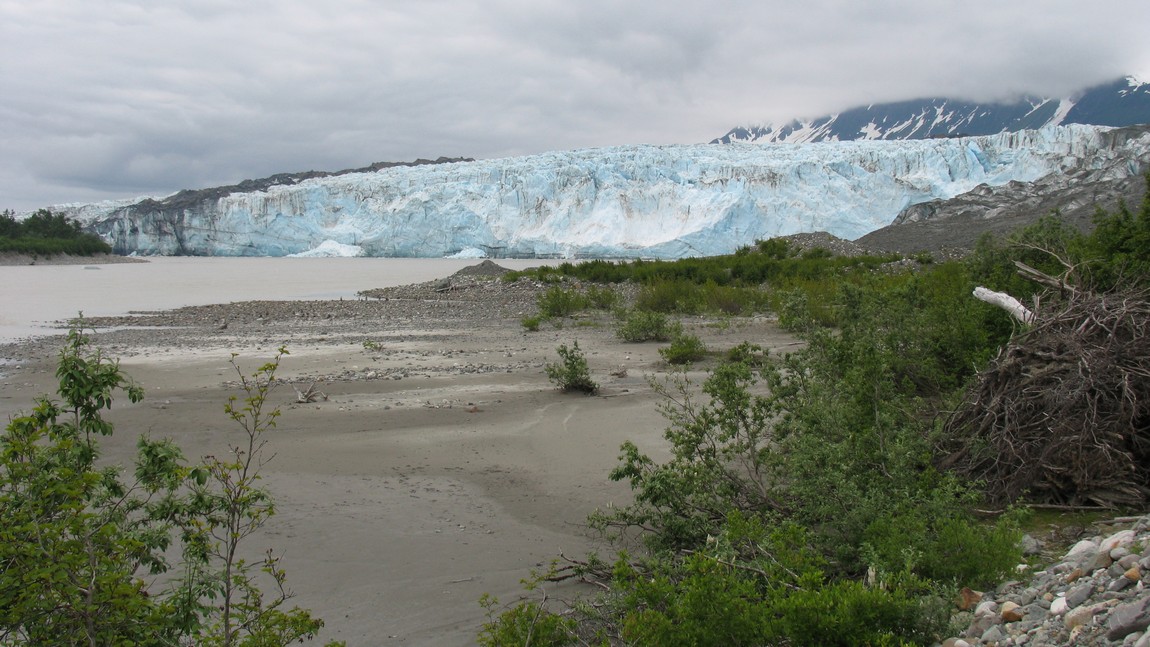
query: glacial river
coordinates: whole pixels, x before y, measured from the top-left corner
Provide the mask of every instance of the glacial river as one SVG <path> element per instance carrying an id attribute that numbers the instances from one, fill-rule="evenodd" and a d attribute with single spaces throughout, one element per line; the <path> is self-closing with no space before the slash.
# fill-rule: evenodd
<path id="1" fill-rule="evenodd" d="M 133 311 L 169 309 L 183 306 L 251 300 L 295 300 L 353 298 L 360 290 L 422 282 L 441 278 L 481 261 L 470 259 L 324 258 L 152 257 L 147 262 L 97 265 L 60 265 L 0 266 L 0 342 L 58 332 L 54 323 L 74 317 L 80 312 L 93 316 L 124 314 Z M 510 269 L 521 269 L 555 261 L 498 259 L 497 264 Z"/>

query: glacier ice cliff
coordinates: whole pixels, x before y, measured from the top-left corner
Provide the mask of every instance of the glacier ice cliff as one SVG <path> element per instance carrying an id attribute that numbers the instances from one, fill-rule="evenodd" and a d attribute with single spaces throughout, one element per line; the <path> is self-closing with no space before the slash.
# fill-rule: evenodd
<path id="1" fill-rule="evenodd" d="M 250 256 L 316 255 L 354 249 L 367 256 L 437 257 L 484 249 L 491 256 L 671 258 L 729 253 L 758 239 L 821 230 L 852 240 L 888 224 L 908 206 L 959 195 L 981 185 L 998 186 L 1085 168 L 1120 174 L 1140 174 L 1150 152 L 1150 137 L 1118 139 L 1103 127 L 1069 126 L 961 139 L 830 142 L 799 145 L 763 144 L 631 146 L 548 153 L 524 157 L 385 168 L 377 171 L 289 181 L 253 192 L 234 192 L 194 202 L 157 199 L 54 207 L 108 240 L 118 253 Z"/>

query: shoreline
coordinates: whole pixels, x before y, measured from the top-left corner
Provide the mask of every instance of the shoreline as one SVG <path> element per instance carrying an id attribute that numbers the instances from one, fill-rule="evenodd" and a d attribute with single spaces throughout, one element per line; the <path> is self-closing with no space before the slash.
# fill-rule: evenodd
<path id="1" fill-rule="evenodd" d="M 97 330 L 92 340 L 147 392 L 139 405 L 118 398 L 109 414 L 117 433 L 101 442 L 107 459 L 127 462 L 140 432 L 174 438 L 190 460 L 225 448 L 231 429 L 222 409 L 238 377 L 228 363 L 233 351 L 246 374 L 272 357 L 281 344 L 288 348 L 271 401 L 284 411 L 278 428 L 267 438 L 275 459 L 265 467 L 265 480 L 280 512 L 248 545 L 255 553 L 271 546 L 281 553 L 296 603 L 326 620 L 321 640 L 346 640 L 349 645 L 472 645 L 486 615 L 477 601 L 485 592 L 511 603 L 523 594 L 520 580 L 562 553 L 572 556 L 611 551 L 582 524 L 593 509 L 629 500 L 628 486 L 608 480 L 621 444 L 629 439 L 654 456 L 665 454 L 659 399 L 647 382 L 669 374 L 655 343 L 630 344 L 616 338 L 610 313 L 588 313 L 526 333 L 518 321 L 536 311 L 535 300 L 549 285 L 523 280 L 512 284 L 461 275 L 430 282 L 368 291 L 373 298 L 303 301 L 247 301 L 87 319 Z M 0 379 L 0 415 L 29 410 L 34 397 L 53 390 L 58 335 L 0 346 L 0 356 L 9 360 Z M 684 327 L 718 352 L 749 339 L 782 354 L 798 344 L 769 318 L 727 319 L 685 317 Z M 593 378 L 603 386 L 597 397 L 560 393 L 548 382 L 543 366 L 558 359 L 554 348 L 577 340 L 586 353 Z M 314 382 L 328 400 L 299 404 L 293 387 L 303 390 Z M 714 359 L 689 370 L 698 379 Z M 561 599 L 570 585 L 548 590 Z"/>
<path id="2" fill-rule="evenodd" d="M 103 265 L 129 263 L 145 263 L 150 262 L 145 258 L 125 256 L 110 254 L 98 254 L 90 256 L 75 256 L 67 254 L 55 254 L 46 256 L 18 253 L 0 253 L 0 266 L 49 265 Z"/>

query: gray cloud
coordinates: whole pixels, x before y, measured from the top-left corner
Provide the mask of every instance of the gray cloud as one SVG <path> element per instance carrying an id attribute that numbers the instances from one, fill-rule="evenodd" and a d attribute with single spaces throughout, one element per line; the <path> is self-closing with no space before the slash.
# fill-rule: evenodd
<path id="1" fill-rule="evenodd" d="M 497 157 L 590 146 L 707 141 L 735 125 L 818 115 L 866 103 L 945 94 L 992 101 L 1021 93 L 1060 94 L 1128 72 L 1150 75 L 1149 8 L 1143 0 L 1094 3 L 1031 0 L 952 3 L 822 0 L 801 3 L 741 0 L 637 2 L 533 0 L 308 1 L 288 0 L 134 2 L 126 0 L 11 0 L 0 5 L 0 148 L 0 208 L 26 209 L 61 202 L 157 194 L 294 170 L 347 168 L 377 161 L 446 156 Z"/>

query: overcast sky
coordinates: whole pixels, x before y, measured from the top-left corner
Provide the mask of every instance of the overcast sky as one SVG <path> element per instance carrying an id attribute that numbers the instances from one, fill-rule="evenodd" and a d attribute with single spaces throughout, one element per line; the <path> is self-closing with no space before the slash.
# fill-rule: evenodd
<path id="1" fill-rule="evenodd" d="M 23 210 L 59 203 L 162 194 L 291 171 L 341 169 L 388 161 L 455 156 L 494 158 L 555 150 L 641 143 L 660 144 L 707 142 L 735 126 L 813 117 L 863 104 L 940 95 L 992 101 L 1023 93 L 1057 96 L 1131 72 L 1150 79 L 1150 3 L 1146 0 L 967 0 L 963 2 L 828 0 L 321 0 L 0 0 L 0 208 Z"/>

